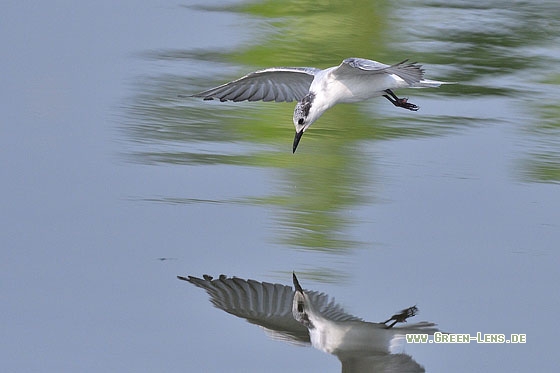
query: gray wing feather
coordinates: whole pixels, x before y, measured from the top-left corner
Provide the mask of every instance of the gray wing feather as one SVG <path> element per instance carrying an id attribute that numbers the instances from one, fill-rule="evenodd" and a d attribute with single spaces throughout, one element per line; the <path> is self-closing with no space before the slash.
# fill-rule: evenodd
<path id="1" fill-rule="evenodd" d="M 261 100 L 265 101 L 288 102 L 295 100 L 300 101 L 308 92 L 315 75 L 320 69 L 309 67 L 281 67 L 261 70 L 250 73 L 236 80 L 202 92 L 191 95 L 191 97 L 201 97 L 207 100 L 218 99 L 221 101 L 257 101 Z"/>
<path id="2" fill-rule="evenodd" d="M 360 58 L 346 58 L 333 72 L 334 74 L 339 76 L 350 75 L 354 76 L 359 75 L 386 74 L 394 74 L 406 81 L 410 86 L 420 82 L 423 79 L 424 73 L 422 66 L 416 63 L 408 63 L 407 60 L 391 65 L 387 65 L 379 62 Z"/>
<path id="3" fill-rule="evenodd" d="M 246 280 L 235 277 L 229 278 L 221 275 L 217 280 L 207 275 L 202 279 L 191 276 L 186 277 L 177 277 L 205 290 L 209 294 L 211 303 L 216 307 L 226 312 L 245 319 L 249 322 L 263 327 L 268 334 L 275 338 L 298 344 L 310 344 L 309 331 L 292 317 L 293 289 L 289 286 Z"/>
<path id="4" fill-rule="evenodd" d="M 349 314 L 344 311 L 344 309 L 340 305 L 336 303 L 334 298 L 329 298 L 326 294 L 313 291 L 306 291 L 311 301 L 316 309 L 320 312 L 322 316 L 333 321 L 364 321 L 360 318 Z"/>

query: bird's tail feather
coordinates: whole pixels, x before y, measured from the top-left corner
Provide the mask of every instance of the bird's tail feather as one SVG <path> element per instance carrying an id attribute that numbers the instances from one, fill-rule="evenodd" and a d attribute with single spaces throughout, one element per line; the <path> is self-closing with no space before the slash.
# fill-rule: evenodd
<path id="1" fill-rule="evenodd" d="M 411 86 L 413 88 L 433 88 L 441 86 L 439 85 L 450 84 L 456 84 L 453 82 L 447 82 L 432 80 L 428 79 L 424 79 Z"/>

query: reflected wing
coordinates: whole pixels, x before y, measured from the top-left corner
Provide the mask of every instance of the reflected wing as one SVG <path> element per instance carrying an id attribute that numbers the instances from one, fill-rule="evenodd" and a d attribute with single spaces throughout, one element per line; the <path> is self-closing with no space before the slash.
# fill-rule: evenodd
<path id="1" fill-rule="evenodd" d="M 346 58 L 333 72 L 334 75 L 340 78 L 364 75 L 387 74 L 394 74 L 398 76 L 411 86 L 421 82 L 424 74 L 424 71 L 421 66 L 416 63 L 409 63 L 405 60 L 399 63 L 392 65 L 388 65 L 367 59 L 357 58 Z"/>
<path id="2" fill-rule="evenodd" d="M 214 280 L 211 276 L 205 275 L 203 279 L 191 276 L 187 278 L 178 276 L 179 279 L 187 281 L 205 290 L 210 296 L 210 301 L 214 306 L 238 317 L 245 319 L 249 322 L 261 326 L 272 338 L 279 339 L 299 344 L 305 344 L 310 343 L 308 330 L 293 318 L 292 313 L 293 289 L 289 286 L 240 279 L 235 277 L 229 278 L 223 275 Z"/>
<path id="3" fill-rule="evenodd" d="M 313 291 L 304 291 L 308 296 L 310 301 L 313 305 L 314 309 L 318 311 L 325 318 L 330 320 L 339 322 L 342 321 L 365 321 L 358 317 L 348 314 L 344 310 L 340 305 L 336 303 L 334 298 L 329 298 L 326 294 Z"/>
<path id="4" fill-rule="evenodd" d="M 205 100 L 219 99 L 221 101 L 257 101 L 261 100 L 265 101 L 288 102 L 295 100 L 299 101 L 309 92 L 309 88 L 314 78 L 315 74 L 322 70 L 309 67 L 281 67 L 279 68 L 270 68 L 253 72 L 239 79 L 211 89 L 193 95 L 190 97 L 201 97 Z"/>
<path id="5" fill-rule="evenodd" d="M 338 356 L 342 364 L 342 372 L 348 372 L 363 373 L 372 372 L 381 373 L 421 372 L 425 372 L 425 369 L 410 356 L 405 354 L 380 354 L 378 355 L 372 354 L 362 356 L 358 355 L 348 356 Z"/>

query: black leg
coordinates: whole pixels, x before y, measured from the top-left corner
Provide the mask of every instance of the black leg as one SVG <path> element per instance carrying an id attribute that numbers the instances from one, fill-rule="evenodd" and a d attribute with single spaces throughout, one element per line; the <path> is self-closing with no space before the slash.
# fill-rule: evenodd
<path id="1" fill-rule="evenodd" d="M 387 329 L 391 328 L 396 324 L 400 322 L 402 323 L 407 321 L 405 319 L 415 316 L 418 311 L 418 309 L 416 306 L 412 306 L 399 312 L 399 313 L 392 316 L 387 320 L 383 322 L 383 324 L 387 324 L 388 322 L 393 320 L 392 324 L 386 325 Z"/>
<path id="2" fill-rule="evenodd" d="M 395 95 L 390 89 L 385 90 L 385 92 L 389 95 L 383 95 L 386 99 L 390 101 L 394 106 L 401 107 L 412 111 L 416 111 L 420 108 L 416 105 L 411 103 L 409 103 L 407 98 L 400 98 Z"/>

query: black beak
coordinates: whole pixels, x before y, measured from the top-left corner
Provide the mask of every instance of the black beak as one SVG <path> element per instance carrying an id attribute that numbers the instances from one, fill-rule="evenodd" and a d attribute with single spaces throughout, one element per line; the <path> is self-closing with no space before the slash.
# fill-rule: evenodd
<path id="1" fill-rule="evenodd" d="M 296 291 L 302 293 L 303 295 L 303 290 L 299 283 L 297 278 L 295 272 L 293 272 L 293 283 Z"/>
<path id="2" fill-rule="evenodd" d="M 296 132 L 295 135 L 293 143 L 293 152 L 294 154 L 296 150 L 301 138 L 302 137 L 304 132 L 303 129 L 299 132 Z"/>

